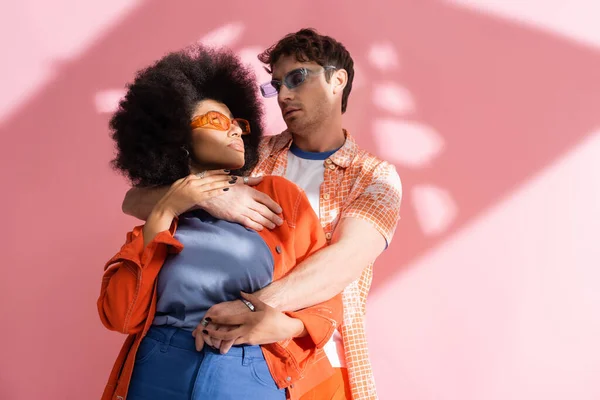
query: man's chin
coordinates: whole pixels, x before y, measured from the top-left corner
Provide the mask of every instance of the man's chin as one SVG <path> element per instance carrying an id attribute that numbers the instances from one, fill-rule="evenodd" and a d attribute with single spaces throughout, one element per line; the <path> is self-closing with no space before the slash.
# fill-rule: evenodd
<path id="1" fill-rule="evenodd" d="M 284 121 L 288 129 L 288 130 L 293 131 L 298 130 L 302 130 L 302 123 L 299 119 L 292 117 L 285 120 Z"/>

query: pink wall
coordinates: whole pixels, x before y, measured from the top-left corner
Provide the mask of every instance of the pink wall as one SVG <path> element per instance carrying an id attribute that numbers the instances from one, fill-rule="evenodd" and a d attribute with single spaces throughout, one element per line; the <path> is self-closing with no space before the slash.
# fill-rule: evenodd
<path id="1" fill-rule="evenodd" d="M 92 6 L 71 0 L 48 2 L 30 0 L 0 7 L 2 89 L 0 93 L 0 176 L 4 189 L 0 205 L 8 224 L 2 235 L 3 271 L 0 287 L 1 342 L 5 344 L 0 363 L 0 399 L 97 399 L 123 337 L 102 328 L 95 309 L 103 263 L 118 247 L 135 221 L 119 212 L 126 182 L 107 167 L 113 151 L 106 128 L 110 110 L 133 72 L 168 51 L 198 40 L 230 45 L 248 61 L 283 34 L 310 25 L 345 42 L 355 59 L 358 73 L 345 124 L 364 147 L 395 163 L 404 183 L 403 217 L 393 243 L 377 263 L 368 316 L 369 341 L 381 399 L 423 400 L 526 400 L 599 399 L 600 336 L 600 250 L 596 243 L 600 226 L 600 31 L 593 17 L 600 9 L 592 0 L 507 2 L 492 0 L 370 2 L 356 7 L 320 1 L 262 3 L 224 0 L 222 16 L 202 18 L 206 8 L 193 1 L 167 2 L 155 0 L 104 1 Z M 269 126 L 275 131 L 282 126 L 274 101 L 269 103 Z"/>

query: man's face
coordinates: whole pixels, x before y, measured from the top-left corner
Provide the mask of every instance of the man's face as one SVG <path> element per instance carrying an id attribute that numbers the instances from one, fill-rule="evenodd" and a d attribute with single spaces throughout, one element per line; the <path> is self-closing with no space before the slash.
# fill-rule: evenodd
<path id="1" fill-rule="evenodd" d="M 282 56 L 272 66 L 272 80 L 282 81 L 290 72 L 302 68 L 306 68 L 308 72 L 303 83 L 291 89 L 282 83 L 277 97 L 282 116 L 289 130 L 296 134 L 308 133 L 314 127 L 325 122 L 331 116 L 334 99 L 331 88 L 331 84 L 327 82 L 323 67 L 314 62 L 298 62 L 294 56 Z"/>

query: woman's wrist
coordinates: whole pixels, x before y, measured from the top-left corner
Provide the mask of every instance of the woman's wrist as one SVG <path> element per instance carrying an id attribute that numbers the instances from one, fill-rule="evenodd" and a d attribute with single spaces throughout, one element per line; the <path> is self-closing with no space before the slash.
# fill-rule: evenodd
<path id="1" fill-rule="evenodd" d="M 153 209 L 148 218 L 148 222 L 152 219 L 156 221 L 163 221 L 163 223 L 167 221 L 169 222 L 169 226 L 174 218 L 178 215 L 170 209 L 170 208 L 163 204 L 159 202 Z"/>
<path id="2" fill-rule="evenodd" d="M 162 208 L 157 205 L 150 214 L 143 229 L 144 241 L 144 246 L 147 246 L 154 238 L 157 234 L 170 228 L 173 220 L 175 217 L 174 213 L 173 213 L 167 209 Z"/>

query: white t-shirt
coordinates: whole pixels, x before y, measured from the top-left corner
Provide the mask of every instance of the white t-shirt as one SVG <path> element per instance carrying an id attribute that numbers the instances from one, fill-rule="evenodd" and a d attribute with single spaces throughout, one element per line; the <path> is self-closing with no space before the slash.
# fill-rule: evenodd
<path id="1" fill-rule="evenodd" d="M 325 164 L 325 160 L 338 150 L 318 153 L 310 152 L 306 152 L 296 147 L 292 144 L 288 153 L 285 177 L 299 186 L 304 190 L 313 209 L 320 219 L 320 209 L 319 205 L 320 197 L 320 188 L 324 180 Z M 324 347 L 329 360 L 333 367 L 346 367 L 344 353 L 343 341 L 340 332 L 336 329 L 332 337 Z"/>

